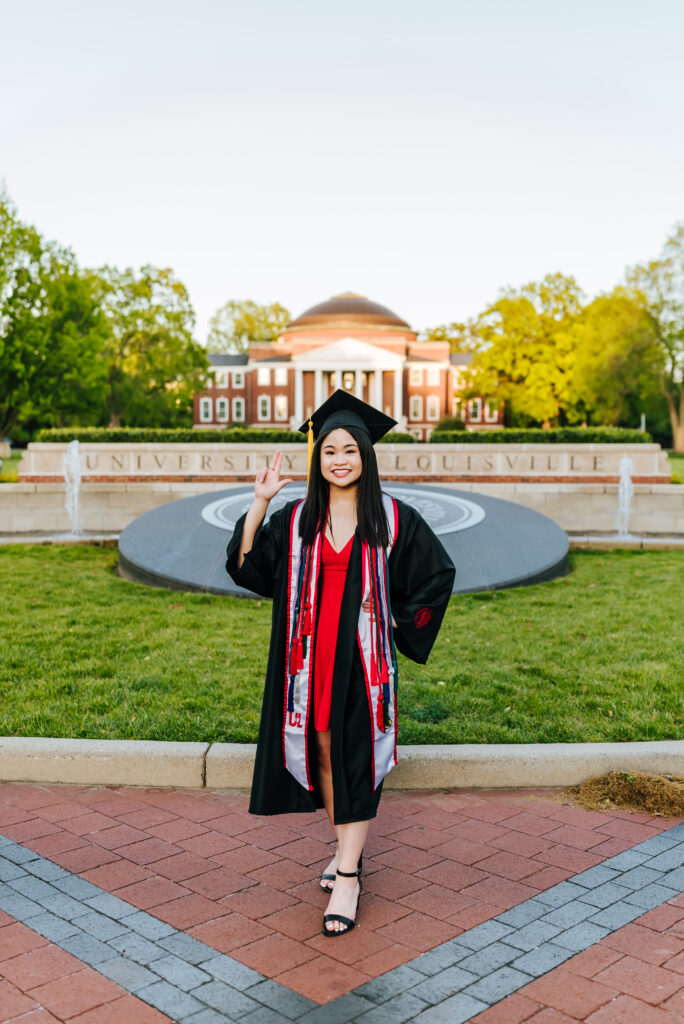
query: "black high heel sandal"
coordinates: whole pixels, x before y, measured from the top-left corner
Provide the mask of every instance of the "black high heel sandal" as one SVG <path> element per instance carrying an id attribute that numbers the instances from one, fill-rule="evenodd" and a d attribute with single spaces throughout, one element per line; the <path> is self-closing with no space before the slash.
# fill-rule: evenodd
<path id="1" fill-rule="evenodd" d="M 355 927 L 356 921 L 348 918 L 342 915 L 334 914 L 327 914 L 323 916 L 322 934 L 329 937 L 335 937 L 346 934 Z M 355 917 L 358 916 L 358 911 L 361 892 L 362 888 L 361 873 L 360 867 L 354 872 L 343 872 L 338 869 L 336 874 L 343 877 L 357 877 L 359 881 L 359 891 L 355 911 Z M 335 921 L 345 925 L 344 930 L 330 930 L 326 928 L 327 922 Z"/>
<path id="2" fill-rule="evenodd" d="M 326 873 L 321 875 L 321 888 L 325 891 L 331 893 L 333 890 L 333 886 L 324 885 L 323 882 L 326 881 L 330 881 L 334 882 L 336 875 Z M 362 867 L 363 853 L 362 852 L 359 859 L 358 866 L 359 878 L 361 873 Z"/>

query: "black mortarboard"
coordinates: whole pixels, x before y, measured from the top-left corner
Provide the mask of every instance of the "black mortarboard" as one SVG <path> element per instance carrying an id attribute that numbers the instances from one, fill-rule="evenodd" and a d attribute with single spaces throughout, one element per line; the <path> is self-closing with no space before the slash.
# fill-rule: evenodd
<path id="1" fill-rule="evenodd" d="M 322 434 L 337 428 L 355 427 L 365 431 L 373 444 L 386 434 L 398 422 L 374 407 L 342 389 L 337 389 L 311 416 L 299 429 L 302 433 L 306 434 L 309 442 L 309 464 L 314 441 Z"/>
<path id="2" fill-rule="evenodd" d="M 351 426 L 364 430 L 374 444 L 398 422 L 377 409 L 342 389 L 337 389 L 311 416 L 314 438 L 317 439 L 320 434 L 336 428 Z M 299 429 L 303 434 L 309 431 L 309 419 Z"/>

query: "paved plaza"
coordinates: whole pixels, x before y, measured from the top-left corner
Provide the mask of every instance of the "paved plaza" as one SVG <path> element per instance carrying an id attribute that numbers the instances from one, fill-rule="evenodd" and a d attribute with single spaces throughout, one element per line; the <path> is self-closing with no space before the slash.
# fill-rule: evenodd
<path id="1" fill-rule="evenodd" d="M 364 887 L 356 930 L 332 941 L 319 934 L 326 901 L 317 878 L 331 857 L 330 828 L 322 813 L 259 818 L 248 815 L 245 793 L 4 784 L 0 786 L 0 1022 L 92 1024 L 213 1024 L 235 1020 L 252 1023 L 401 1024 L 405 1021 L 492 1024 L 572 1024 L 684 1024 L 684 823 L 621 811 L 589 812 L 570 806 L 549 790 L 385 793 L 364 857 Z"/>

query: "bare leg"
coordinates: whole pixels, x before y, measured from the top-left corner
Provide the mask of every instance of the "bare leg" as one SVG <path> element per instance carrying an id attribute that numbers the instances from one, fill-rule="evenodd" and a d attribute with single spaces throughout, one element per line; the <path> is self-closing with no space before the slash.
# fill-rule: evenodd
<path id="1" fill-rule="evenodd" d="M 324 732 L 320 731 L 316 732 L 318 755 L 318 774 L 319 784 L 325 808 L 337 839 L 338 834 L 334 821 L 334 806 L 332 776 L 330 757 L 330 740 L 331 734 L 329 730 Z M 326 869 L 324 874 L 335 875 L 338 864 L 338 854 L 336 850 L 335 855 Z M 325 884 L 321 883 L 321 887 L 331 892 L 334 884 L 333 880 L 326 880 Z"/>
<path id="2" fill-rule="evenodd" d="M 370 822 L 366 820 L 337 826 L 338 846 L 338 866 L 340 871 L 355 872 L 367 838 Z M 360 887 L 357 878 L 337 875 L 334 887 L 326 912 L 328 914 L 339 914 L 354 921 Z M 345 931 L 348 927 L 339 922 L 328 922 L 325 927 L 330 931 Z"/>

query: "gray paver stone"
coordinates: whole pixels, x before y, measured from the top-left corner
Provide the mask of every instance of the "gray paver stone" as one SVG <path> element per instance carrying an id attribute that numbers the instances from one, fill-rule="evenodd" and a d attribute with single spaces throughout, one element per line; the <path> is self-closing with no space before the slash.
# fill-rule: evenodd
<path id="1" fill-rule="evenodd" d="M 3 846 L 2 856 L 7 859 L 18 864 L 23 864 L 29 861 L 40 859 L 38 854 L 27 848 L 11 841 Z"/>
<path id="2" fill-rule="evenodd" d="M 129 991 L 134 993 L 141 989 L 160 980 L 159 977 L 144 967 L 123 957 L 118 957 L 98 965 L 99 972 Z"/>
<path id="3" fill-rule="evenodd" d="M 194 938 L 181 932 L 177 932 L 170 935 L 160 937 L 157 941 L 159 945 L 169 952 L 186 960 L 196 965 L 204 961 L 220 956 L 217 950 Z"/>
<path id="4" fill-rule="evenodd" d="M 499 939 L 503 938 L 514 931 L 512 927 L 495 919 L 492 919 L 481 924 L 458 936 L 458 944 L 473 950 L 480 949 Z"/>
<path id="5" fill-rule="evenodd" d="M 543 903 L 538 902 L 534 897 L 520 904 L 501 914 L 497 915 L 496 920 L 502 923 L 509 925 L 514 928 L 519 928 L 535 920 L 548 913 L 548 905 Z"/>
<path id="6" fill-rule="evenodd" d="M 67 876 L 69 874 L 67 870 L 51 861 L 43 859 L 39 859 L 26 862 L 25 867 L 28 872 L 46 881 L 50 881 Z"/>
<path id="7" fill-rule="evenodd" d="M 252 999 L 243 993 L 220 981 L 212 981 L 193 990 L 193 995 L 211 1007 L 232 1017 L 240 1017 L 258 1008 L 258 1004 Z"/>
<path id="8" fill-rule="evenodd" d="M 313 1001 L 289 989 L 270 979 L 266 979 L 246 990 L 246 994 L 268 1007 L 282 1014 L 289 1019 L 296 1020 L 318 1005 Z"/>
<path id="9" fill-rule="evenodd" d="M 465 993 L 488 1004 L 496 1003 L 532 980 L 530 976 L 511 966 L 503 966 L 484 978 L 480 979 L 466 988 Z"/>
<path id="10" fill-rule="evenodd" d="M 169 1016 L 173 1020 L 195 1013 L 205 1008 L 195 997 L 171 985 L 165 981 L 158 981 L 136 992 L 137 997 L 147 1002 Z"/>
<path id="11" fill-rule="evenodd" d="M 422 954 L 411 962 L 411 970 L 417 971 L 426 976 L 431 976 L 448 967 L 457 963 L 472 952 L 468 949 L 451 940 Z"/>
<path id="12" fill-rule="evenodd" d="M 132 929 L 144 937 L 151 940 L 158 940 L 164 937 L 170 936 L 175 933 L 175 929 L 171 926 L 161 920 L 157 919 L 143 911 L 136 911 L 126 919 L 126 926 Z"/>
<path id="13" fill-rule="evenodd" d="M 128 932 L 124 925 L 102 914 L 92 911 L 73 919 L 73 923 L 84 931 L 103 941 Z"/>
<path id="14" fill-rule="evenodd" d="M 375 1010 L 376 1008 L 372 1002 L 354 992 L 350 992 L 343 995 L 306 1013 L 303 1017 L 299 1018 L 298 1024 L 346 1024 L 354 1018 L 366 1013 L 370 1009 Z"/>
<path id="15" fill-rule="evenodd" d="M 144 965 L 151 963 L 160 958 L 168 955 L 168 951 L 162 948 L 151 941 L 133 932 L 116 937 L 108 941 L 110 946 L 125 956 Z"/>
<path id="16" fill-rule="evenodd" d="M 620 885 L 628 888 L 632 890 L 638 890 L 662 878 L 663 873 L 655 870 L 645 865 L 641 865 L 621 874 L 616 881 Z"/>
<path id="17" fill-rule="evenodd" d="M 640 907 L 644 911 L 648 910 L 660 905 L 668 900 L 680 895 L 680 890 L 667 887 L 654 882 L 640 891 L 632 893 L 623 902 Z"/>
<path id="18" fill-rule="evenodd" d="M 534 921 L 506 937 L 506 943 L 523 950 L 531 950 L 552 938 L 561 931 L 561 926 L 547 922 L 539 921 Z"/>
<path id="19" fill-rule="evenodd" d="M 423 975 L 407 965 L 404 964 L 358 987 L 355 992 L 379 1004 L 384 1002 L 402 991 L 409 989 L 423 980 Z"/>
<path id="20" fill-rule="evenodd" d="M 554 943 L 577 952 L 584 950 L 609 934 L 609 929 L 588 921 L 584 921 L 554 937 Z"/>
<path id="21" fill-rule="evenodd" d="M 579 897 L 580 902 L 584 902 L 602 909 L 630 895 L 631 890 L 625 887 L 612 882 L 607 882 L 587 892 L 586 894 Z"/>
<path id="22" fill-rule="evenodd" d="M 624 902 L 620 902 L 604 909 L 593 915 L 588 919 L 590 922 L 613 931 L 632 921 L 641 916 L 644 912 L 642 908 Z"/>
<path id="23" fill-rule="evenodd" d="M 488 1008 L 488 1004 L 465 993 L 460 993 L 449 998 L 439 1005 L 430 1007 L 414 1018 L 414 1024 L 464 1024 L 477 1014 Z"/>
<path id="24" fill-rule="evenodd" d="M 0 909 L 20 921 L 24 921 L 43 913 L 45 909 L 43 906 L 16 893 L 10 890 L 8 894 L 0 891 Z"/>
<path id="25" fill-rule="evenodd" d="M 656 870 L 669 871 L 684 865 L 684 844 L 678 844 L 678 845 L 662 853 L 648 861 L 646 866 Z"/>
<path id="26" fill-rule="evenodd" d="M 660 878 L 658 884 L 681 891 L 684 891 L 684 867 L 680 867 L 664 874 Z"/>
<path id="27" fill-rule="evenodd" d="M 649 859 L 647 854 L 637 852 L 632 848 L 606 860 L 601 866 L 606 866 L 615 868 L 619 871 L 626 871 L 642 864 Z"/>
<path id="28" fill-rule="evenodd" d="M 98 966 L 105 961 L 115 959 L 117 954 L 111 947 L 88 934 L 81 932 L 60 940 L 60 946 L 91 966 Z"/>
<path id="29" fill-rule="evenodd" d="M 58 944 L 61 944 L 61 940 L 71 935 L 80 934 L 80 930 L 71 922 L 44 911 L 44 912 L 31 918 L 31 928 L 48 939 Z"/>
<path id="30" fill-rule="evenodd" d="M 372 1009 L 358 1017 L 354 1018 L 354 1024 L 401 1024 L 412 1019 L 426 1008 L 427 1004 L 408 992 L 403 992 L 386 1001 L 381 1005 L 374 1005 Z"/>
<path id="31" fill-rule="evenodd" d="M 210 976 L 205 972 L 177 957 L 171 954 L 153 961 L 153 968 L 154 972 L 173 985 L 185 991 L 189 991 L 210 980 Z"/>
<path id="32" fill-rule="evenodd" d="M 556 945 L 552 942 L 548 942 L 525 954 L 513 962 L 512 966 L 534 977 L 539 977 L 565 961 L 576 954 L 572 950 Z"/>
<path id="33" fill-rule="evenodd" d="M 26 876 L 27 872 L 24 867 L 13 862 L 0 857 L 0 882 L 4 882 L 21 877 Z"/>
<path id="34" fill-rule="evenodd" d="M 290 1024 L 290 1020 L 268 1007 L 262 1006 L 257 1010 L 241 1018 L 241 1024 Z"/>
<path id="35" fill-rule="evenodd" d="M 60 893 L 53 896 L 48 896 L 40 899 L 41 906 L 52 913 L 68 920 L 72 920 L 84 914 L 84 905 L 78 900 L 64 893 Z"/>
<path id="36" fill-rule="evenodd" d="M 70 876 L 65 878 L 55 880 L 54 885 L 70 896 L 81 901 L 102 894 L 103 890 L 89 882 L 77 876 Z"/>
<path id="37" fill-rule="evenodd" d="M 590 891 L 581 886 L 574 884 L 570 882 L 564 881 L 539 894 L 534 897 L 537 901 L 556 907 L 560 906 L 584 895 Z"/>
<path id="38" fill-rule="evenodd" d="M 545 917 L 541 919 L 543 923 L 547 923 L 558 926 L 562 929 L 567 929 L 580 922 L 590 917 L 596 913 L 596 907 L 581 901 L 576 900 L 557 908 L 551 910 Z"/>
<path id="39" fill-rule="evenodd" d="M 199 962 L 198 966 L 209 975 L 227 983 L 238 990 L 243 991 L 257 984 L 264 979 L 263 975 L 249 967 L 225 955 L 216 954 L 212 957 Z"/>
<path id="40" fill-rule="evenodd" d="M 137 908 L 113 895 L 112 894 L 103 892 L 96 896 L 85 898 L 84 904 L 96 911 L 116 920 L 120 920 L 126 917 L 129 917 L 137 913 Z M 129 927 L 129 921 L 126 921 L 126 927 Z"/>
<path id="41" fill-rule="evenodd" d="M 680 841 L 678 837 L 672 834 L 673 829 L 667 832 L 654 836 L 632 848 L 634 852 L 652 857 L 668 850 L 678 845 Z"/>
<path id="42" fill-rule="evenodd" d="M 193 1013 L 189 1016 L 185 1016 L 179 1019 L 179 1024 L 226 1024 L 227 1018 L 223 1015 L 212 1009 L 205 1008 L 197 1013 Z M 246 1020 L 249 1018 L 243 1018 Z"/>
<path id="43" fill-rule="evenodd" d="M 53 886 L 37 877 L 25 873 L 22 877 L 11 880 L 7 884 L 17 892 L 37 902 L 42 902 L 45 898 L 49 898 L 61 895 Z"/>
<path id="44" fill-rule="evenodd" d="M 614 879 L 620 874 L 619 870 L 612 867 L 608 867 L 604 864 L 599 864 L 572 877 L 572 882 L 587 888 L 592 888 Z"/>
<path id="45" fill-rule="evenodd" d="M 509 963 L 520 955 L 520 950 L 507 944 L 511 937 L 504 942 L 495 942 L 481 950 L 474 952 L 460 962 L 459 966 L 481 977 Z"/>
<path id="46" fill-rule="evenodd" d="M 425 979 L 410 990 L 411 994 L 423 1000 L 429 1004 L 435 1004 L 441 1002 L 452 995 L 478 980 L 477 975 L 458 966 L 453 966 L 433 976 Z"/>

